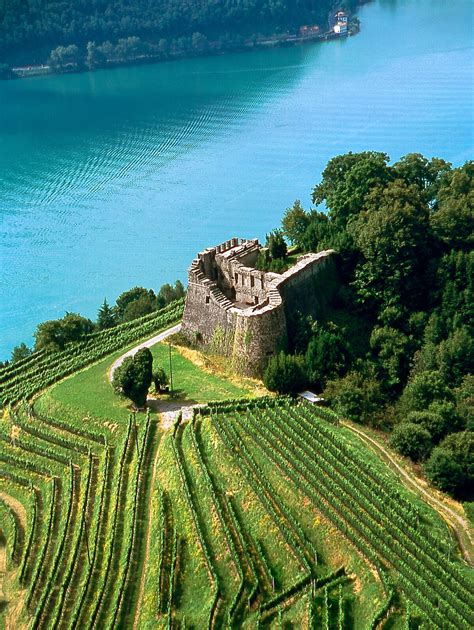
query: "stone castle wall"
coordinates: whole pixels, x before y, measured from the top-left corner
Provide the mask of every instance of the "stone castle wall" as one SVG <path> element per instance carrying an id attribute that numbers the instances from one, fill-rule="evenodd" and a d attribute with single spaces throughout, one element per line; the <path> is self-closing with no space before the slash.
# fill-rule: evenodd
<path id="1" fill-rule="evenodd" d="M 210 347 L 213 351 L 230 356 L 235 370 L 244 374 L 260 374 L 270 357 L 287 345 L 287 320 L 293 301 L 302 312 L 316 314 L 319 305 L 318 290 L 322 274 L 327 273 L 333 250 L 301 256 L 293 267 L 283 274 L 266 273 L 253 268 L 261 247 L 257 240 L 244 240 L 234 238 L 224 244 L 202 251 L 193 262 L 189 270 L 189 280 L 182 331 L 193 342 Z"/>

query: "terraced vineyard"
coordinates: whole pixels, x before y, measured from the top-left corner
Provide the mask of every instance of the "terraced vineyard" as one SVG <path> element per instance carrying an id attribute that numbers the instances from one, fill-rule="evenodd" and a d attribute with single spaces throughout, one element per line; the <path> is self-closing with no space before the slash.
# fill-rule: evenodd
<path id="1" fill-rule="evenodd" d="M 458 563 L 447 560 L 442 541 L 430 534 L 423 515 L 377 469 L 363 461 L 337 428 L 321 417 L 321 411 L 284 400 L 265 400 L 239 404 L 239 411 L 213 406 L 198 412 L 191 423 L 178 424 L 161 439 L 156 418 L 131 416 L 128 425 L 115 430 L 113 436 L 92 425 L 79 428 L 66 420 L 41 417 L 19 408 L 1 428 L 0 477 L 2 481 L 2 512 L 7 515 L 3 529 L 7 544 L 9 565 L 16 570 L 18 587 L 25 589 L 25 624 L 33 628 L 108 627 L 145 627 L 150 620 L 164 627 L 210 627 L 270 626 L 285 621 L 299 627 L 329 628 L 378 627 L 390 617 L 410 627 L 471 628 L 473 619 L 472 583 L 466 570 Z M 348 562 L 336 567 L 314 520 L 315 513 L 332 526 L 340 547 L 349 547 Z M 370 601 L 356 595 L 357 582 L 377 593 Z M 10 505 L 19 502 L 26 511 L 26 524 Z M 155 458 L 159 468 L 154 487 L 149 487 Z M 140 592 L 138 576 L 143 572 L 144 592 Z"/>
<path id="2" fill-rule="evenodd" d="M 122 424 L 88 416 L 87 422 L 58 413 L 53 417 L 39 415 L 31 401 L 6 410 L 0 423 L 0 520 L 6 571 L 0 584 L 3 594 L 0 621 L 14 628 L 239 628 L 323 628 L 328 630 L 378 628 L 422 628 L 461 629 L 474 627 L 473 573 L 460 561 L 449 533 L 431 509 L 415 501 L 380 462 L 369 461 L 368 450 L 330 412 L 283 398 L 259 398 L 210 405 L 195 410 L 194 419 L 165 429 L 156 413 L 133 415 Z"/>
<path id="3" fill-rule="evenodd" d="M 88 335 L 83 341 L 69 345 L 63 350 L 59 352 L 38 351 L 26 358 L 4 368 L 0 369 L 0 401 L 2 405 L 13 404 L 29 398 L 44 388 L 116 351 L 121 349 L 134 342 L 165 329 L 180 319 L 184 308 L 184 300 L 177 300 L 166 307 L 143 317 L 123 324 Z"/>

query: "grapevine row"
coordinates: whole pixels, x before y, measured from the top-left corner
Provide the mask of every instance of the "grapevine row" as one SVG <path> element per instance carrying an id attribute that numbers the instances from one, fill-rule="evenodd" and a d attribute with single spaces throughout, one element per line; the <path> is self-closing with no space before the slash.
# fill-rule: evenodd
<path id="1" fill-rule="evenodd" d="M 205 561 L 208 573 L 209 579 L 213 588 L 213 600 L 210 609 L 208 621 L 208 628 L 213 628 L 214 618 L 218 603 L 221 596 L 221 591 L 218 578 L 212 563 L 210 550 L 201 527 L 197 510 L 192 494 L 189 476 L 186 472 L 184 461 L 181 449 L 179 426 L 176 426 L 176 434 L 171 441 L 173 453 L 174 455 L 187 503 L 190 510 L 194 525 Z"/>
<path id="2" fill-rule="evenodd" d="M 372 533 L 369 537 L 372 547 L 377 551 L 377 544 L 384 547 L 387 543 L 381 540 L 378 530 L 380 519 L 385 523 L 385 528 L 395 536 L 395 543 L 392 547 L 386 546 L 385 551 L 392 550 L 384 557 L 392 557 L 392 561 L 399 569 L 402 579 L 408 578 L 410 582 L 417 585 L 418 591 L 427 595 L 433 591 L 431 585 L 420 573 L 422 568 L 426 573 L 426 566 L 419 561 L 413 554 L 409 552 L 405 545 L 403 556 L 397 548 L 398 539 L 404 540 L 404 534 L 396 525 L 385 518 L 374 504 L 372 495 L 371 499 L 358 490 L 361 482 L 356 474 L 349 482 L 339 470 L 340 462 L 336 457 L 332 457 L 328 443 L 316 453 L 308 451 L 307 444 L 310 439 L 309 434 L 305 441 L 291 427 L 291 423 L 279 421 L 277 429 L 273 429 L 267 416 L 266 421 L 266 427 L 270 429 L 275 439 L 279 441 L 282 449 L 282 435 L 285 436 L 285 448 L 290 444 L 293 448 L 293 454 L 286 458 L 291 462 L 296 457 L 296 464 L 299 469 L 304 468 L 306 473 L 313 470 L 318 479 L 318 483 L 322 482 L 326 484 L 334 483 L 340 494 L 347 493 L 347 499 L 345 505 L 353 511 L 352 501 L 355 507 L 361 500 L 360 506 L 361 512 L 357 512 L 356 522 L 361 527 L 364 523 Z M 445 589 L 441 589 L 447 607 L 444 612 L 452 619 L 452 624 L 460 623 L 464 616 L 464 623 L 469 620 L 469 612 L 461 602 L 451 593 Z M 431 607 L 437 599 L 433 592 L 431 596 Z M 323 467 L 318 463 L 320 458 L 326 462 Z M 330 480 L 328 475 L 326 466 L 330 467 Z M 304 461 L 309 463 L 305 467 L 300 463 Z M 438 583 L 438 590 L 442 586 Z"/>
<path id="3" fill-rule="evenodd" d="M 226 518 L 215 486 L 204 460 L 201 447 L 196 435 L 196 422 L 194 418 L 190 425 L 190 429 L 191 443 L 197 458 L 200 470 L 204 478 L 205 484 L 210 495 L 224 533 L 227 545 L 231 554 L 236 569 L 239 576 L 239 586 L 229 608 L 229 625 L 231 625 L 239 600 L 244 590 L 245 584 L 245 580 L 243 570 L 237 550 Z"/>
<path id="4" fill-rule="evenodd" d="M 126 459 L 130 448 L 132 424 L 132 417 L 130 417 L 122 451 L 121 454 L 117 474 L 117 486 L 115 500 L 112 515 L 112 526 L 109 535 L 109 546 L 105 569 L 101 587 L 96 599 L 96 604 L 90 616 L 88 627 L 92 629 L 95 625 L 101 612 L 108 582 L 110 577 L 110 573 L 116 540 L 116 532 L 121 510 L 121 500 L 123 491 Z"/>

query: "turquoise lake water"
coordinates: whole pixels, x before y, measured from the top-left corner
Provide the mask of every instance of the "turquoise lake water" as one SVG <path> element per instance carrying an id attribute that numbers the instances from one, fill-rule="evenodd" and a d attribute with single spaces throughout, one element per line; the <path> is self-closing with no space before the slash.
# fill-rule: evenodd
<path id="1" fill-rule="evenodd" d="M 311 190 L 329 158 L 348 151 L 378 150 L 387 152 L 393 160 L 414 151 L 447 159 L 458 165 L 473 157 L 473 6 L 470 0 L 381 0 L 364 6 L 359 12 L 362 28 L 358 36 L 341 41 L 73 75 L 0 82 L 0 332 L 0 359 L 7 358 L 13 346 L 22 341 L 30 343 L 37 322 L 62 316 L 67 309 L 93 317 L 105 296 L 112 304 L 119 293 L 135 285 L 157 288 L 166 281 L 186 280 L 186 268 L 198 250 L 235 236 L 260 237 L 278 224 L 285 208 L 298 198 L 309 208 Z"/>

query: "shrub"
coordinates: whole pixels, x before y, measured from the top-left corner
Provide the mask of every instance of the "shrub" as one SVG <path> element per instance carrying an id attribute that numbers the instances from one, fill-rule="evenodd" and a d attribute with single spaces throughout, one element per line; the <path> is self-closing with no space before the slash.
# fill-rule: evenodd
<path id="1" fill-rule="evenodd" d="M 168 377 L 164 369 L 159 367 L 153 371 L 152 379 L 156 392 L 158 393 L 162 390 L 168 385 L 169 381 Z"/>
<path id="2" fill-rule="evenodd" d="M 411 458 L 414 462 L 425 458 L 429 453 L 432 447 L 432 443 L 430 434 L 425 427 L 413 423 L 405 422 L 398 425 L 393 432 L 390 440 L 393 447 L 401 454 Z"/>
<path id="3" fill-rule="evenodd" d="M 291 355 L 286 355 L 281 351 L 279 354 L 271 358 L 264 372 L 263 380 L 265 385 L 270 391 L 274 391 L 283 394 L 294 394 L 303 389 L 306 384 L 306 378 L 303 359 L 299 356 Z"/>
<path id="4" fill-rule="evenodd" d="M 373 375 L 356 371 L 352 371 L 342 378 L 328 381 L 324 392 L 324 396 L 336 412 L 340 415 L 353 421 L 365 423 L 374 423 L 374 416 L 384 401 L 380 385 Z"/>
<path id="5" fill-rule="evenodd" d="M 450 494 L 455 495 L 462 484 L 463 477 L 463 473 L 461 465 L 455 458 L 451 452 L 441 446 L 434 448 L 424 467 L 426 475 L 433 485 L 442 490 Z"/>

